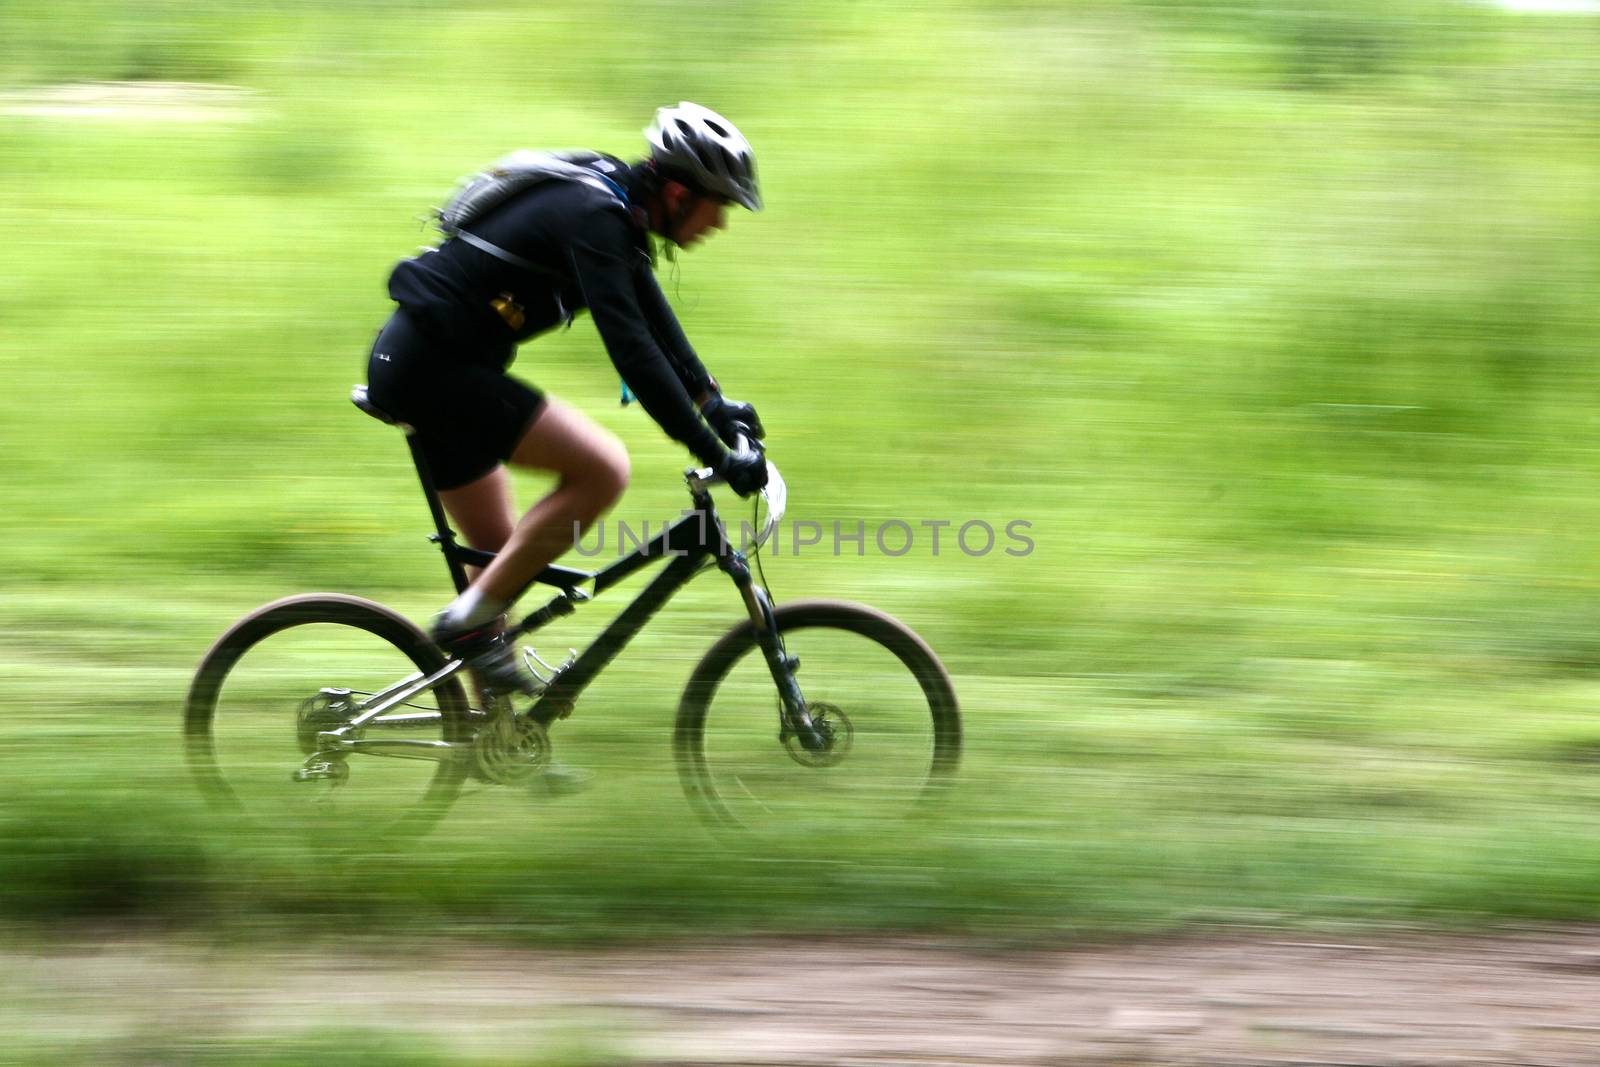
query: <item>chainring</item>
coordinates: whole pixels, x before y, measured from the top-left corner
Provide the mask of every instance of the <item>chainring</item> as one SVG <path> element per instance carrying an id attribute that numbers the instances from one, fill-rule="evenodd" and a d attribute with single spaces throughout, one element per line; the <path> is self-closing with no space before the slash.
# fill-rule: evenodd
<path id="1" fill-rule="evenodd" d="M 513 721 L 490 723 L 478 731 L 474 739 L 474 775 L 482 780 L 497 784 L 514 784 L 528 779 L 548 764 L 551 754 L 551 745 L 544 726 L 530 719 L 520 718 Z"/>

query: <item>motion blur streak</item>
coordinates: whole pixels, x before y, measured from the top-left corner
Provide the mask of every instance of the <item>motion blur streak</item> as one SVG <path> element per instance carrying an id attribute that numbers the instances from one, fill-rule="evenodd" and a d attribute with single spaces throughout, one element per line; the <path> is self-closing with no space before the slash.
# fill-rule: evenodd
<path id="1" fill-rule="evenodd" d="M 22 932 L 149 922 L 282 943 L 362 935 L 538 942 L 911 932 L 1022 939 L 1251 924 L 1591 920 L 1600 917 L 1600 421 L 1600 151 L 1600 21 L 1589 7 L 1434 0 L 948 0 L 803 3 L 205 3 L 100 0 L 75 14 L 41 0 L 0 4 L 0 470 L 0 669 L 7 772 L 0 783 L 0 920 Z M 741 853 L 712 846 L 680 797 L 671 757 L 671 715 L 693 662 L 744 610 L 716 574 L 692 585 L 551 734 L 560 758 L 599 772 L 590 794 L 537 802 L 506 788 L 468 796 L 426 843 L 382 842 L 335 817 L 309 838 L 221 824 L 200 805 L 182 763 L 178 708 L 195 663 L 225 626 L 264 600 L 318 588 L 368 596 L 423 621 L 449 594 L 400 437 L 350 408 L 394 262 L 432 239 L 420 219 L 468 172 L 516 147 L 589 147 L 635 157 L 654 108 L 685 98 L 730 115 L 756 146 L 767 210 L 660 272 L 691 339 L 732 395 L 758 403 L 791 492 L 787 522 L 855 527 L 956 516 L 1028 519 L 1034 552 L 790 553 L 764 561 L 776 597 L 843 596 L 881 606 L 922 633 L 950 667 L 969 727 L 960 786 L 939 818 L 904 826 L 825 806 L 791 834 Z M 590 325 L 526 345 L 514 372 L 593 414 L 629 444 L 634 483 L 610 519 L 638 526 L 681 508 L 683 455 L 635 408 L 616 407 L 616 378 Z M 585 643 L 609 614 L 604 602 L 551 629 L 545 658 Z M 60 1029 L 40 1025 L 19 1055 L 82 1062 Z"/>

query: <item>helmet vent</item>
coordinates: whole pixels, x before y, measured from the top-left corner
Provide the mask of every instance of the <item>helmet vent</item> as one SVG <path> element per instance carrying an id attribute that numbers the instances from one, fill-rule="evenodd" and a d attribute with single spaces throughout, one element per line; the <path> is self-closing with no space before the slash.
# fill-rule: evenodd
<path id="1" fill-rule="evenodd" d="M 739 130 L 728 120 L 696 104 L 683 102 L 675 106 L 658 109 L 654 123 L 645 132 L 651 146 L 651 158 L 661 174 L 690 187 L 705 196 L 718 198 L 727 203 L 739 203 L 753 211 L 761 210 L 761 200 L 756 177 L 754 153 Z"/>

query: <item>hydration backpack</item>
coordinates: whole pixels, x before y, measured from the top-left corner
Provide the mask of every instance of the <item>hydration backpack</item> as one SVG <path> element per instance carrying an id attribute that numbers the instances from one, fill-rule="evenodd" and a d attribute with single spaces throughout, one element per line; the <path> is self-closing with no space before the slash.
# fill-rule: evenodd
<path id="1" fill-rule="evenodd" d="M 458 238 L 491 255 L 525 269 L 542 270 L 537 265 L 469 232 L 466 228 L 521 191 L 548 180 L 578 181 L 606 193 L 626 209 L 628 203 L 626 192 L 606 174 L 619 170 L 619 164 L 611 158 L 592 152 L 548 152 L 523 149 L 506 156 L 487 169 L 463 180 L 450 200 L 432 213 L 435 224 L 446 238 Z"/>

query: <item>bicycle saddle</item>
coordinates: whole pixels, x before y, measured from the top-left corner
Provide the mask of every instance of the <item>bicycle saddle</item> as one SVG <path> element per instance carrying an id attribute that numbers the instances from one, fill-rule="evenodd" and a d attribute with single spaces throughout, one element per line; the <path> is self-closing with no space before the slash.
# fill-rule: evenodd
<path id="1" fill-rule="evenodd" d="M 384 423 L 398 427 L 408 433 L 412 432 L 413 427 L 401 421 L 384 411 L 369 399 L 367 385 L 353 385 L 350 398 L 353 404 L 366 414 Z"/>

